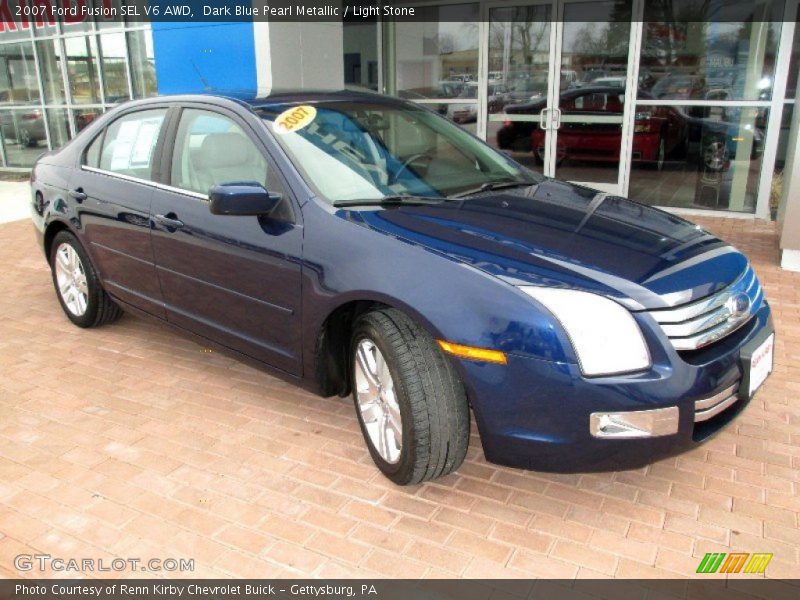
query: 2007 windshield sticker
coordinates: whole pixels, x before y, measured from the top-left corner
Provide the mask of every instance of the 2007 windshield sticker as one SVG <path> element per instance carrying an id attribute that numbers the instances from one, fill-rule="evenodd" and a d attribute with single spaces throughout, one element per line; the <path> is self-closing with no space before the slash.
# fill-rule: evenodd
<path id="1" fill-rule="evenodd" d="M 274 132 L 282 135 L 300 130 L 310 124 L 315 119 L 317 111 L 313 106 L 305 105 L 301 105 L 288 109 L 277 116 L 273 124 Z"/>

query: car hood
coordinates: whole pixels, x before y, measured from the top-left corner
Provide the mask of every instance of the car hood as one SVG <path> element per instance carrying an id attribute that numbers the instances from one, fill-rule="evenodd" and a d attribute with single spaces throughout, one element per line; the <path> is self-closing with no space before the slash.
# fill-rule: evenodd
<path id="1" fill-rule="evenodd" d="M 480 194 L 458 201 L 430 205 L 389 207 L 372 210 L 338 210 L 338 215 L 360 225 L 413 243 L 484 271 L 515 285 L 540 285 L 566 287 L 602 294 L 614 298 L 634 310 L 675 306 L 712 294 L 735 281 L 747 267 L 747 259 L 738 251 L 697 226 L 671 214 L 626 199 L 555 180 L 545 180 L 529 197 L 530 189 L 524 188 Z"/>

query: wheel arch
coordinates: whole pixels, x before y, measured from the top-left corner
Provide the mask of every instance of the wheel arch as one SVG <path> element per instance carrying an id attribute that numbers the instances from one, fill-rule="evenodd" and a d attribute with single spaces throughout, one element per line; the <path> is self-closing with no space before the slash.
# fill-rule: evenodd
<path id="1" fill-rule="evenodd" d="M 49 265 L 51 254 L 53 240 L 59 232 L 66 230 L 75 235 L 75 232 L 64 222 L 60 220 L 53 220 L 45 228 L 43 239 L 43 247 L 46 259 Z"/>
<path id="2" fill-rule="evenodd" d="M 341 299 L 329 310 L 319 326 L 315 330 L 313 341 L 313 376 L 320 394 L 324 396 L 338 395 L 345 398 L 351 391 L 349 361 L 349 344 L 353 326 L 358 317 L 370 311 L 382 308 L 392 308 L 402 311 L 424 329 L 435 339 L 441 337 L 435 327 L 416 310 L 398 299 L 367 293 L 351 295 Z"/>

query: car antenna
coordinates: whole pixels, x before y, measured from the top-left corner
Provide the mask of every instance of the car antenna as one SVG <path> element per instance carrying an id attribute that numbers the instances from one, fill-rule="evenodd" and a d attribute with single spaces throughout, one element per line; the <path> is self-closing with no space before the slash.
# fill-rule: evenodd
<path id="1" fill-rule="evenodd" d="M 212 91 L 212 88 L 197 66 L 194 60 L 192 58 L 191 63 L 202 83 L 205 91 Z"/>

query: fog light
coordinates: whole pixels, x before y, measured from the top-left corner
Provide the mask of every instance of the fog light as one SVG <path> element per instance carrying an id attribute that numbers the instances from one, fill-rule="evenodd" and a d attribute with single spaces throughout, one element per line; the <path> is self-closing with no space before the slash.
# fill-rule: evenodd
<path id="1" fill-rule="evenodd" d="M 679 412 L 677 406 L 658 409 L 626 412 L 592 413 L 590 417 L 590 431 L 592 436 L 600 438 L 614 438 L 619 439 L 653 437 L 671 435 L 678 432 Z"/>

